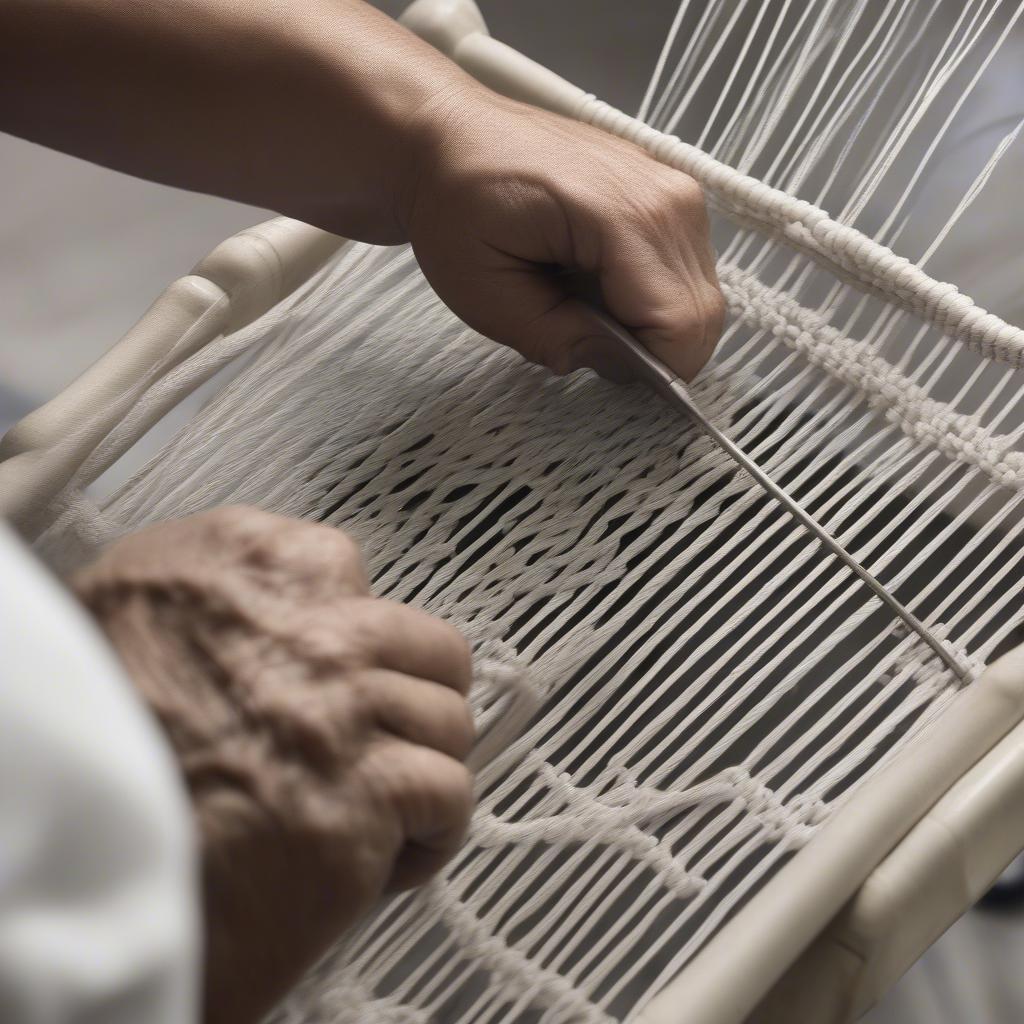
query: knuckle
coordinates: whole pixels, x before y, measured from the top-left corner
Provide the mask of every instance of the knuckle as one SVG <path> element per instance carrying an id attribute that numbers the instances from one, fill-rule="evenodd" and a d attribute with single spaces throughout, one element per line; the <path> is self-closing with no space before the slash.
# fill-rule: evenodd
<path id="1" fill-rule="evenodd" d="M 476 731 L 473 716 L 468 704 L 464 699 L 456 697 L 450 704 L 445 717 L 445 728 L 448 749 L 452 751 L 453 755 L 461 759 L 467 756 L 471 750 L 476 738 Z"/>
<path id="2" fill-rule="evenodd" d="M 706 202 L 704 190 L 700 183 L 692 177 L 684 173 L 680 172 L 674 184 L 673 192 L 677 203 L 689 211 L 702 214 L 706 213 Z"/>
<path id="3" fill-rule="evenodd" d="M 469 643 L 460 631 L 450 624 L 441 620 L 435 620 L 439 627 L 438 635 L 443 644 L 441 656 L 438 660 L 438 681 L 452 688 L 460 697 L 464 697 L 471 689 L 473 677 L 472 651 Z"/>
<path id="4" fill-rule="evenodd" d="M 240 548 L 244 549 L 254 537 L 264 533 L 265 527 L 264 519 L 265 514 L 249 506 L 232 505 L 217 508 L 201 513 L 191 519 L 195 527 L 200 528 L 196 538 L 221 546 L 224 552 L 237 552 Z M 187 518 L 182 524 L 190 522 Z"/>
<path id="5" fill-rule="evenodd" d="M 727 312 L 727 308 L 724 296 L 718 287 L 710 285 L 706 288 L 703 300 L 703 305 L 705 313 L 705 321 L 708 329 L 707 334 L 712 341 L 716 341 L 723 328 Z"/>
<path id="6" fill-rule="evenodd" d="M 346 632 L 353 647 L 357 661 L 370 667 L 376 667 L 381 660 L 383 652 L 402 632 L 400 623 L 396 623 L 391 602 L 369 597 L 353 599 L 346 604 Z"/>
<path id="7" fill-rule="evenodd" d="M 442 798 L 448 810 L 451 822 L 462 827 L 468 825 L 474 805 L 473 776 L 467 767 L 459 761 L 447 758 L 448 769 L 443 778 L 439 777 L 438 782 L 439 788 L 443 788 Z"/>
<path id="8" fill-rule="evenodd" d="M 678 340 L 687 345 L 697 347 L 703 351 L 708 352 L 713 349 L 721 334 L 727 312 L 725 302 L 720 291 L 711 283 L 700 285 L 694 288 L 689 302 L 680 308 L 672 319 Z"/>
<path id="9" fill-rule="evenodd" d="M 689 302 L 677 308 L 670 320 L 672 328 L 672 339 L 675 343 L 693 346 L 702 343 L 707 327 L 707 321 L 705 309 L 701 300 L 694 295 Z"/>
<path id="10" fill-rule="evenodd" d="M 366 577 L 366 573 L 361 549 L 354 539 L 342 530 L 331 527 L 318 526 L 317 543 L 320 547 L 321 555 L 336 574 L 355 587 L 360 593 L 367 593 L 369 589 Z"/>
<path id="11" fill-rule="evenodd" d="M 353 705 L 363 721 L 370 720 L 379 727 L 408 741 L 460 760 L 467 756 L 475 741 L 475 726 L 471 711 L 465 699 L 447 687 L 389 671 L 365 670 L 354 674 L 352 681 Z"/>
<path id="12" fill-rule="evenodd" d="M 438 817 L 448 822 L 457 822 L 469 817 L 474 802 L 472 774 L 462 762 L 439 752 L 407 748 L 401 756 L 406 759 L 402 772 L 406 796 L 424 795 Z"/>
<path id="13" fill-rule="evenodd" d="M 414 817 L 423 822 L 430 822 L 446 831 L 456 831 L 467 825 L 475 803 L 472 774 L 462 762 L 442 753 L 420 747 L 404 745 L 390 748 L 383 774 L 391 780 L 385 788 L 389 790 L 391 802 L 404 807 L 418 807 L 420 812 Z"/>
<path id="14" fill-rule="evenodd" d="M 346 558 L 350 560 L 361 560 L 361 551 L 359 546 L 352 537 L 343 530 L 331 527 L 327 527 L 317 524 L 317 529 L 322 531 L 322 539 L 332 550 L 337 556 Z"/>
<path id="15" fill-rule="evenodd" d="M 232 556 L 250 562 L 258 567 L 265 567 L 279 563 L 282 537 L 291 531 L 294 521 L 251 506 L 231 505 L 212 510 L 202 515 L 209 540 L 222 546 L 223 550 Z"/>
<path id="16" fill-rule="evenodd" d="M 207 523 L 226 532 L 245 532 L 252 528 L 264 525 L 274 518 L 270 514 L 251 506 L 239 505 L 229 505 L 216 508 L 201 514 Z"/>
<path id="17" fill-rule="evenodd" d="M 656 164 L 658 170 L 653 179 L 653 185 L 649 186 L 658 205 L 666 211 L 677 215 L 681 213 L 692 215 L 701 213 L 706 207 L 704 189 L 698 181 L 686 173 L 662 164 Z"/>

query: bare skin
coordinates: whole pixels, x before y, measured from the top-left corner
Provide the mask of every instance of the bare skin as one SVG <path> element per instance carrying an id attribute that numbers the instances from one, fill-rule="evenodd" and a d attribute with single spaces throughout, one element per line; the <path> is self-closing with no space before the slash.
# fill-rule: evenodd
<path id="1" fill-rule="evenodd" d="M 552 264 L 597 275 L 610 312 L 688 380 L 707 360 L 720 332 L 723 318 L 701 190 L 691 178 L 654 161 L 636 147 L 580 124 L 508 101 L 475 82 L 451 61 L 360 0 L 177 0 L 161 3 L 127 3 L 123 0 L 0 0 L 0 129 L 143 177 L 261 205 L 355 239 L 384 243 L 410 241 L 429 280 L 444 301 L 470 325 L 561 373 L 580 365 L 590 327 L 575 301 L 551 279 Z"/>
<path id="2" fill-rule="evenodd" d="M 723 316 L 701 191 L 693 180 L 652 160 L 631 144 L 497 96 L 362 0 L 0 0 L 0 129 L 135 175 L 272 209 L 345 236 L 377 243 L 410 242 L 425 274 L 442 299 L 472 327 L 561 374 L 586 364 L 590 326 L 583 310 L 551 271 L 558 267 L 595 274 L 610 312 L 687 380 L 707 361 L 721 330 Z M 227 510 L 146 530 L 117 544 L 73 581 L 166 729 L 193 796 L 203 853 L 206 1020 L 236 1024 L 257 1020 L 317 956 L 387 890 L 422 882 L 455 852 L 471 810 L 470 779 L 461 763 L 473 736 L 463 697 L 469 680 L 468 648 L 453 630 L 429 617 L 370 597 L 357 554 L 341 533 L 247 510 Z"/>
<path id="3" fill-rule="evenodd" d="M 118 542 L 72 580 L 74 590 L 100 623 L 170 739 L 190 791 L 201 836 L 206 937 L 205 1019 L 223 1024 L 256 1021 L 330 944 L 387 892 L 421 884 L 445 863 L 461 843 L 472 808 L 471 777 L 462 763 L 474 740 L 472 719 L 465 698 L 472 677 L 468 646 L 455 629 L 414 609 L 371 597 L 357 547 L 340 531 L 243 508 L 228 508 L 147 529 Z"/>

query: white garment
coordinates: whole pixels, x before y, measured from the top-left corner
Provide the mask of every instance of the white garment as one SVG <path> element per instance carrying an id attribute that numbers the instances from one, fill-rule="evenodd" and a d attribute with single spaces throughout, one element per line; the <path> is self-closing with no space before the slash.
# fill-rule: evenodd
<path id="1" fill-rule="evenodd" d="M 127 678 L 87 617 L 54 579 L 50 578 L 4 523 L 0 523 L 0 1020 L 7 1024 L 181 1024 L 197 1020 L 198 917 L 192 836 L 186 798 L 161 732 L 135 697 Z"/>

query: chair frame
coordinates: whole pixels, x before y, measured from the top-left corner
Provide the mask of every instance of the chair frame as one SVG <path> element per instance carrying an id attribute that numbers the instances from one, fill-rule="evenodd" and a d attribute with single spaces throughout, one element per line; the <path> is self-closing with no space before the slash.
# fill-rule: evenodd
<path id="1" fill-rule="evenodd" d="M 959 699 L 955 711 L 934 721 L 888 765 L 859 787 L 822 828 L 709 942 L 705 948 L 639 1012 L 638 1024 L 739 1024 L 740 1020 L 817 1024 L 851 1021 L 865 1011 L 963 911 L 979 898 L 1024 845 L 1024 649 L 1020 647 L 993 664 Z M 15 425 L 0 443 L 0 512 L 34 538 L 53 520 L 55 499 L 79 472 L 99 443 L 138 400 L 139 392 L 207 344 L 255 321 L 315 273 L 346 241 L 308 225 L 279 216 L 223 241 L 186 276 L 172 283 L 127 335 L 64 391 Z M 473 0 L 415 0 L 401 21 L 484 83 L 509 96 L 576 118 L 592 96 L 491 37 Z M 139 435 L 205 378 L 194 374 L 140 425 Z M 134 442 L 130 437 L 89 466 L 94 479 Z"/>

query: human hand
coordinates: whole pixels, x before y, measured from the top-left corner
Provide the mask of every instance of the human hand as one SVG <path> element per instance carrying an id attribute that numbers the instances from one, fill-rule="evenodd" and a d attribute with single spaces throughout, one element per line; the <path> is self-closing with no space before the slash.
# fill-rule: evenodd
<path id="1" fill-rule="evenodd" d="M 408 234 L 423 272 L 442 299 L 471 327 L 561 374 L 592 363 L 595 328 L 584 307 L 552 270 L 562 268 L 596 275 L 607 309 L 651 351 L 688 381 L 710 357 L 723 326 L 724 303 L 718 287 L 702 191 L 695 180 L 654 160 L 636 146 L 594 128 L 505 99 L 480 87 L 467 85 L 433 108 L 406 220 Z"/>
<path id="2" fill-rule="evenodd" d="M 53 0 L 0 5 L 0 128 L 132 174 L 277 210 L 347 237 L 383 244 L 411 241 L 428 280 L 453 311 L 474 328 L 560 373 L 587 364 L 594 327 L 580 304 L 551 273 L 555 267 L 597 275 L 608 311 L 687 380 L 707 361 L 721 330 L 723 316 L 700 187 L 693 179 L 652 159 L 636 146 L 594 128 L 506 99 L 477 83 L 450 60 L 361 0 L 285 0 L 263 5 L 244 0 L 190 0 L 184 18 L 179 4 L 127 4 L 112 0 Z M 140 109 L 160 131 L 138 131 Z"/>
<path id="3" fill-rule="evenodd" d="M 143 696 L 163 723 L 190 789 L 201 839 L 206 940 L 206 1019 L 223 1024 L 257 1020 L 331 943 L 387 891 L 420 884 L 439 869 L 460 845 L 472 808 L 471 779 L 462 761 L 473 743 L 473 722 L 464 698 L 472 678 L 468 646 L 455 629 L 417 610 L 371 597 L 357 547 L 340 531 L 242 508 L 228 508 L 153 527 L 124 538 L 72 579 L 74 589 L 105 630 Z"/>

